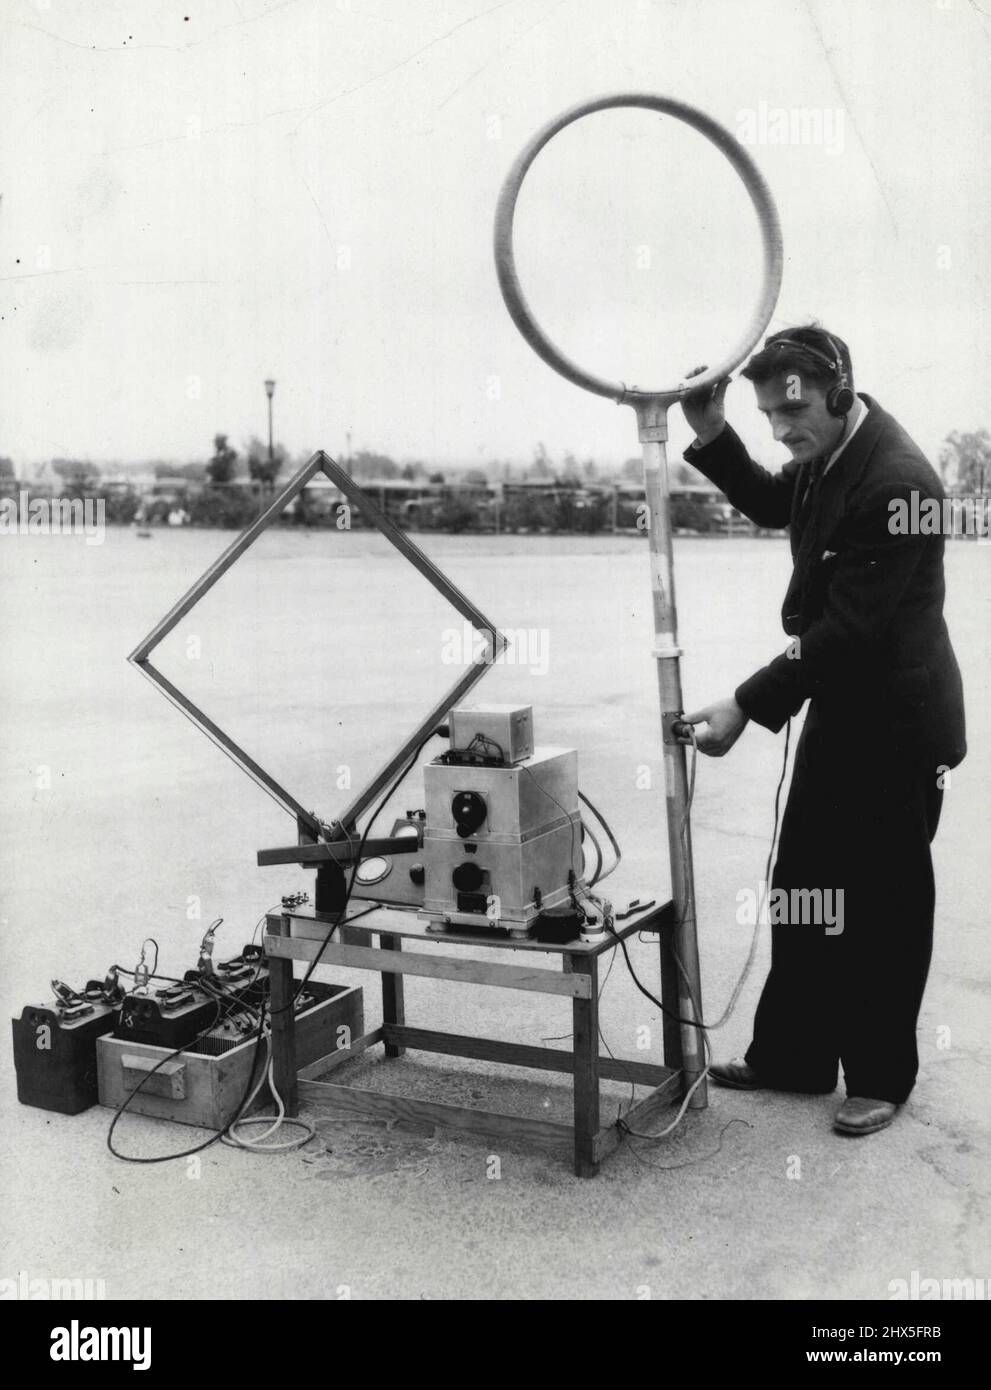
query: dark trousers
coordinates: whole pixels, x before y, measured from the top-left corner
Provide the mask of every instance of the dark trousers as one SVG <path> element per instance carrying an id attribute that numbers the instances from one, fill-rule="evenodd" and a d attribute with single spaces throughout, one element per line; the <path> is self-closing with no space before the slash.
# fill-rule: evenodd
<path id="1" fill-rule="evenodd" d="M 772 910 L 772 964 L 755 1016 L 753 1040 L 745 1058 L 772 1086 L 824 1094 L 836 1088 L 838 1063 L 842 1063 L 848 1094 L 902 1103 L 910 1095 L 918 1068 L 916 1027 L 931 956 L 935 893 L 930 846 L 938 824 L 942 798 L 937 771 L 892 742 L 884 729 L 853 726 L 849 720 L 831 720 L 812 705 L 798 746 L 771 888 L 787 890 L 790 904 L 799 907 L 776 925 Z M 835 924 L 801 921 L 808 899 L 791 890 L 827 889 L 844 891 Z"/>

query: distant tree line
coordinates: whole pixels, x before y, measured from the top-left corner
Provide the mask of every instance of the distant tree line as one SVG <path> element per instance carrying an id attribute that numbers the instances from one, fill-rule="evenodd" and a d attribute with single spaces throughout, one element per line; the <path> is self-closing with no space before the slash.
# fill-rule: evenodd
<path id="1" fill-rule="evenodd" d="M 627 458 L 616 475 L 601 477 L 595 461 L 566 454 L 557 465 L 539 442 L 528 465 L 521 467 L 492 459 L 487 465 L 441 471 L 419 460 L 400 464 L 386 454 L 364 448 L 340 461 L 360 485 L 409 483 L 407 500 L 386 506 L 399 525 L 458 533 L 482 530 L 591 533 L 634 525 L 629 497 L 643 482 L 640 457 Z M 22 486 L 35 496 L 56 492 L 103 500 L 108 523 L 157 525 L 177 520 L 196 526 L 239 529 L 253 521 L 274 492 L 280 475 L 293 463 L 283 445 L 275 446 L 270 460 L 267 445 L 252 436 L 241 456 L 225 434 L 214 435 L 212 455 L 204 462 L 154 464 L 154 485 L 141 487 L 102 479 L 99 467 L 86 460 L 53 458 L 49 469 L 55 483 L 18 484 L 13 460 L 0 456 L 0 496 L 16 497 Z M 959 496 L 986 495 L 991 491 L 991 433 L 984 429 L 949 433 L 939 454 L 939 465 L 948 491 Z M 337 526 L 337 514 L 315 490 L 303 490 L 284 525 Z M 707 530 L 704 501 L 698 497 L 676 499 L 673 524 L 695 530 Z M 671 482 L 676 487 L 700 483 L 700 475 L 682 462 L 672 466 Z M 616 481 L 628 490 L 625 506 L 618 509 L 612 491 Z M 309 452 L 294 460 L 297 465 L 310 456 Z"/>

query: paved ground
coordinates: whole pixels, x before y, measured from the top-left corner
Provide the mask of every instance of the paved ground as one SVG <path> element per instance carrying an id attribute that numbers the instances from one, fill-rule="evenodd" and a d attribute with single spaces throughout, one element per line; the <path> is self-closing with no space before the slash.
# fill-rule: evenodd
<path id="1" fill-rule="evenodd" d="M 892 1279 L 986 1277 L 988 1092 L 988 779 L 991 772 L 991 548 L 957 545 L 949 551 L 950 619 L 967 686 L 972 755 L 954 775 L 936 848 L 939 895 L 936 954 L 919 1030 L 923 1072 L 911 1103 L 889 1132 L 858 1142 L 831 1133 L 832 1100 L 711 1093 L 711 1104 L 662 1143 L 627 1145 L 590 1184 L 573 1179 L 566 1158 L 407 1128 L 320 1121 L 318 1143 L 291 1157 L 257 1157 L 213 1146 L 199 1164 L 125 1165 L 106 1153 L 107 1111 L 67 1119 L 17 1105 L 9 1053 L 2 1060 L 3 1275 L 104 1278 L 110 1297 L 463 1297 L 887 1298 Z M 51 975 L 79 983 L 116 960 L 133 965 L 142 936 L 156 935 L 167 971 L 191 965 L 204 924 L 222 914 L 221 955 L 236 953 L 267 906 L 307 876 L 253 867 L 257 847 L 285 842 L 292 824 L 123 661 L 127 652 L 230 537 L 109 531 L 103 547 L 68 538 L 10 537 L 0 546 L 3 860 L 4 1006 L 10 1014 L 44 995 Z M 453 622 L 396 559 L 379 560 L 377 537 L 273 535 L 171 638 L 160 664 L 322 815 L 341 809 L 348 768 L 356 785 L 452 678 Z M 438 538 L 429 549 L 496 621 L 537 631 L 528 664 L 491 671 L 478 695 L 534 703 L 538 740 L 578 747 L 583 786 L 610 816 L 626 850 L 625 883 L 663 893 L 667 879 L 645 548 L 638 540 Z M 747 953 L 748 933 L 735 923 L 736 895 L 762 878 L 781 742 L 751 728 L 728 760 L 700 763 L 694 824 L 706 1012 L 721 1011 Z M 682 540 L 677 550 L 687 703 L 722 695 L 784 643 L 774 620 L 789 564 L 783 542 Z M 355 1063 L 364 1083 L 462 1103 L 567 1118 L 568 1091 L 554 1079 L 414 1053 L 399 1063 Z M 519 994 L 412 979 L 406 989 L 413 1022 L 532 1043 L 570 1030 L 568 1006 Z M 601 1013 L 608 1045 L 623 1056 L 659 1055 L 660 1022 L 618 964 L 606 986 Z M 185 1147 L 198 1132 L 127 1117 L 118 1142 L 143 1156 Z M 765 957 L 714 1047 L 721 1057 L 743 1050 Z M 635 943 L 636 966 L 656 984 L 656 947 Z M 368 1015 L 378 1008 L 372 979 L 333 973 L 365 984 Z M 652 1028 L 653 1053 L 637 1052 L 637 1028 Z M 606 1114 L 629 1090 L 611 1086 Z M 420 803 L 413 782 L 398 808 Z"/>

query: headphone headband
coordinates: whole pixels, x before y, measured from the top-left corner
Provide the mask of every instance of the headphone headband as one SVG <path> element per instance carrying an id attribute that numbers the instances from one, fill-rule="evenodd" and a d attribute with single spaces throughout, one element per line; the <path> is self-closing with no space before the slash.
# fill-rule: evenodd
<path id="1" fill-rule="evenodd" d="M 825 363 L 834 373 L 838 378 L 846 375 L 841 356 L 832 338 L 827 334 L 822 334 L 832 350 L 834 355 L 831 359 L 821 349 L 791 337 L 777 337 L 765 343 L 765 348 L 790 347 L 803 351 Z"/>
<path id="2" fill-rule="evenodd" d="M 833 375 L 833 382 L 826 392 L 826 407 L 830 415 L 845 418 L 853 407 L 855 396 L 849 382 L 849 375 L 841 354 L 834 340 L 823 330 L 811 330 L 819 332 L 834 354 L 833 358 L 828 357 L 821 349 L 797 339 L 786 335 L 765 341 L 764 350 L 789 347 L 804 353 L 824 363 Z"/>

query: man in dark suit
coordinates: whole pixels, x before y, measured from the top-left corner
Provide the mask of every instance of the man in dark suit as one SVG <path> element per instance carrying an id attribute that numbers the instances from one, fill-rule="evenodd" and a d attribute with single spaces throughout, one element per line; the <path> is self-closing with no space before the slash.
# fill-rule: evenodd
<path id="1" fill-rule="evenodd" d="M 966 750 L 961 679 L 944 620 L 943 536 L 911 532 L 904 517 L 926 515 L 925 499 L 944 499 L 940 480 L 908 435 L 872 397 L 854 392 L 851 358 L 844 342 L 816 326 L 773 335 L 743 370 L 774 435 L 793 455 L 776 475 L 756 464 L 724 417 L 726 381 L 684 399 L 684 415 L 697 435 L 684 457 L 714 482 L 734 505 L 761 527 L 789 527 L 794 568 L 781 613 L 792 646 L 738 686 L 733 696 L 688 715 L 701 752 L 722 757 L 751 719 L 776 733 L 809 702 L 783 820 L 770 897 L 785 909 L 772 916 L 772 965 L 755 1015 L 753 1039 L 744 1059 L 712 1067 L 713 1080 L 737 1088 L 831 1093 L 842 1066 L 848 1095 L 834 1122 L 839 1131 L 860 1136 L 888 1125 L 912 1090 L 918 1067 L 916 1025 L 931 957 L 934 891 L 930 844 L 937 828 L 946 773 L 963 759 Z M 810 890 L 832 891 L 843 911 L 829 924 L 792 909 L 816 901 Z"/>

